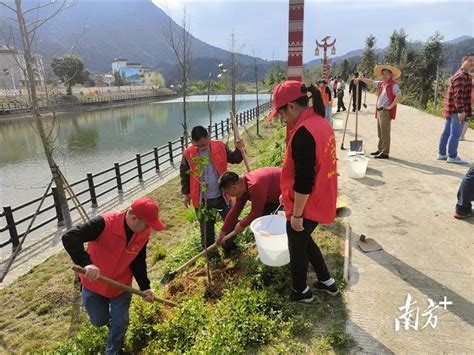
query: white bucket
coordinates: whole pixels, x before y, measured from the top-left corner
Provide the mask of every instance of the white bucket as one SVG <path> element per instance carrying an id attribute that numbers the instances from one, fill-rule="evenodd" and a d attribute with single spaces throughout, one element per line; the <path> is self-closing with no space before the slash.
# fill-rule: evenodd
<path id="1" fill-rule="evenodd" d="M 250 227 L 255 237 L 259 258 L 263 264 L 276 267 L 285 265 L 289 263 L 290 259 L 288 247 L 288 241 L 286 231 L 286 217 L 279 215 L 268 215 L 256 219 L 251 223 Z M 269 232 L 267 233 L 262 233 L 260 232 Z"/>
<path id="2" fill-rule="evenodd" d="M 367 170 L 369 160 L 364 153 L 349 152 L 346 158 L 346 170 L 349 177 L 354 178 L 364 178 Z"/>
<path id="3" fill-rule="evenodd" d="M 343 124 L 344 120 L 342 119 L 334 118 L 333 121 L 333 128 L 334 130 L 338 130 L 343 128 Z"/>

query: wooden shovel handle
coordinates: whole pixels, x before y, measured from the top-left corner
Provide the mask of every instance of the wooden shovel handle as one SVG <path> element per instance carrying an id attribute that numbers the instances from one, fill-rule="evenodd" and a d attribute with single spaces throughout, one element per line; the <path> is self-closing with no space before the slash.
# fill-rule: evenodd
<path id="1" fill-rule="evenodd" d="M 173 272 L 178 273 L 180 272 L 187 267 L 191 265 L 197 260 L 203 256 L 208 252 L 213 250 L 217 248 L 217 245 L 215 242 L 204 250 L 195 256 L 179 267 Z M 232 232 L 228 234 L 223 238 L 223 242 L 224 242 L 231 238 L 236 234 L 233 230 Z"/>
<path id="2" fill-rule="evenodd" d="M 134 288 L 114 280 L 104 276 L 100 275 L 99 276 L 98 280 L 104 283 L 117 288 L 130 292 L 130 293 L 144 297 L 149 295 L 143 291 Z M 156 297 L 154 297 L 154 301 L 162 303 L 175 308 L 177 304 L 167 300 Z M 77 265 L 72 265 L 72 269 L 76 272 L 84 274 L 86 270 L 82 267 Z"/>
<path id="3" fill-rule="evenodd" d="M 237 125 L 236 118 L 233 112 L 230 112 L 230 115 L 233 128 L 234 131 L 236 136 L 236 139 L 239 140 L 241 139 L 239 130 Z M 250 172 L 251 170 L 245 150 L 244 149 L 241 151 L 243 158 L 244 162 L 247 172 Z"/>

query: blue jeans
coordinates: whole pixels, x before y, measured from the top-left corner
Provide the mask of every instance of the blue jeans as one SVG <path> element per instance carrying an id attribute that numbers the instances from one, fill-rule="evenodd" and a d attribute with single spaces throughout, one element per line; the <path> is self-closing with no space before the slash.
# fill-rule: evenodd
<path id="1" fill-rule="evenodd" d="M 83 287 L 82 294 L 82 301 L 91 322 L 94 326 L 99 327 L 107 325 L 109 329 L 106 351 L 104 352 L 108 355 L 111 355 L 119 353 L 123 347 L 124 339 L 129 323 L 129 308 L 132 296 L 128 291 L 114 298 L 108 298 L 98 294 Z"/>
<path id="2" fill-rule="evenodd" d="M 457 195 L 458 200 L 456 206 L 456 210 L 459 214 L 463 214 L 463 215 L 472 213 L 472 201 L 474 201 L 474 163 L 468 171 L 466 175 L 463 179 L 459 188 Z"/>
<path id="3" fill-rule="evenodd" d="M 445 123 L 444 131 L 441 135 L 439 146 L 439 154 L 446 155 L 447 151 L 449 158 L 456 158 L 458 154 L 457 151 L 459 143 L 459 138 L 462 132 L 464 126 L 464 122 L 458 122 L 458 114 L 453 114 L 448 118 L 446 118 Z"/>
<path id="4" fill-rule="evenodd" d="M 329 104 L 325 106 L 325 117 L 328 121 L 329 123 L 331 119 L 332 109 L 332 103 L 329 103 Z"/>

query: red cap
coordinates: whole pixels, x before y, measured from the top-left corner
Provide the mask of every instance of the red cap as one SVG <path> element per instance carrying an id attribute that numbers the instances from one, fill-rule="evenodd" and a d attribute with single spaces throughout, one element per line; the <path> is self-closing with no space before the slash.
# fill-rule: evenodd
<path id="1" fill-rule="evenodd" d="M 278 114 L 278 110 L 289 103 L 294 101 L 301 97 L 307 95 L 302 90 L 303 84 L 302 82 L 293 80 L 289 80 L 281 83 L 276 86 L 273 91 L 273 109 L 267 119 L 271 120 Z"/>
<path id="2" fill-rule="evenodd" d="M 159 207 L 157 203 L 153 200 L 148 198 L 140 198 L 133 201 L 130 207 L 131 212 L 137 217 L 142 220 L 151 228 L 156 231 L 160 231 L 166 228 L 164 223 L 160 220 L 158 215 L 159 211 Z"/>

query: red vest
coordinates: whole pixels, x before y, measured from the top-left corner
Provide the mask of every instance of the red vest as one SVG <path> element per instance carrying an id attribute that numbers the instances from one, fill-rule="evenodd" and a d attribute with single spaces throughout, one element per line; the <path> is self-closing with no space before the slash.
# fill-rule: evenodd
<path id="1" fill-rule="evenodd" d="M 226 172 L 228 167 L 227 154 L 225 144 L 221 142 L 213 139 L 210 143 L 210 159 L 216 169 L 219 176 Z M 190 196 L 194 207 L 199 209 L 200 203 L 200 197 L 201 193 L 200 188 L 200 178 L 194 174 L 190 174 Z M 197 148 L 193 145 L 185 149 L 184 155 L 189 165 L 191 170 L 197 172 L 196 168 L 196 164 L 193 162 L 193 158 L 200 157 Z"/>
<path id="2" fill-rule="evenodd" d="M 395 83 L 396 82 L 392 80 L 385 84 L 385 82 L 384 81 L 380 81 L 378 85 L 378 97 L 380 96 L 382 92 L 385 85 L 386 85 L 386 92 L 391 104 L 395 98 L 395 96 L 393 92 L 393 87 Z M 393 121 L 396 117 L 397 105 L 395 105 L 390 111 L 390 116 Z M 378 110 L 376 110 L 375 113 L 375 117 L 378 117 Z"/>
<path id="3" fill-rule="evenodd" d="M 326 224 L 332 223 L 335 219 L 336 211 L 337 187 L 337 178 L 336 149 L 334 133 L 328 122 L 322 117 L 315 114 L 312 108 L 308 108 L 301 116 L 295 126 L 290 133 L 283 165 L 280 185 L 287 219 L 290 220 L 293 211 L 294 199 L 294 192 L 293 188 L 295 172 L 295 166 L 292 157 L 292 151 L 291 144 L 295 133 L 303 125 L 312 135 L 316 143 L 316 160 L 315 171 L 316 175 L 315 184 L 305 206 L 303 214 L 304 218 Z"/>
<path id="4" fill-rule="evenodd" d="M 328 88 L 327 86 L 324 86 L 321 88 L 318 89 L 320 90 L 323 102 L 323 105 L 326 106 L 331 102 L 331 95 L 327 92 Z"/>
<path id="5" fill-rule="evenodd" d="M 151 230 L 149 229 L 139 233 L 134 233 L 128 245 L 124 226 L 126 211 L 121 212 L 109 212 L 102 215 L 105 222 L 105 228 L 99 237 L 95 240 L 88 243 L 87 251 L 91 257 L 92 263 L 100 269 L 100 274 L 129 286 L 132 284 L 133 275 L 131 270 L 130 265 L 144 246 L 148 240 Z M 97 280 L 92 281 L 80 274 L 81 283 L 84 287 L 105 297 L 109 298 L 113 298 L 118 296 L 124 292 L 123 290 L 107 285 Z"/>

